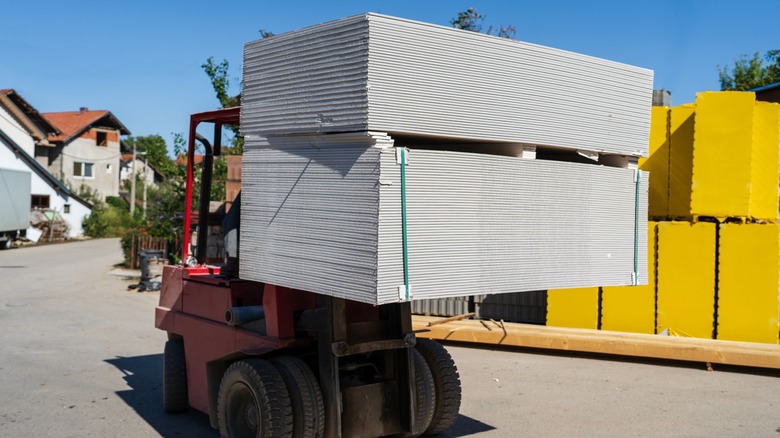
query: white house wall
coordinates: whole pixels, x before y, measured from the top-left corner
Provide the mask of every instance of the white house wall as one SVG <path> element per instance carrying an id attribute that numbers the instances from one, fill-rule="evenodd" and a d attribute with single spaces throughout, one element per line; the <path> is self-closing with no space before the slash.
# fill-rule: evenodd
<path id="1" fill-rule="evenodd" d="M 149 185 L 155 185 L 155 175 L 154 171 L 150 166 L 146 165 L 143 161 L 136 159 L 135 162 L 131 161 L 121 166 L 120 179 L 121 182 L 128 181 L 130 180 L 133 173 L 136 165 L 138 166 L 138 171 L 143 173 L 143 181 Z"/>
<path id="2" fill-rule="evenodd" d="M 28 133 L 4 108 L 0 107 L 0 131 L 4 132 L 7 135 L 30 156 L 34 156 L 35 143 L 32 137 Z"/>
<path id="3" fill-rule="evenodd" d="M 52 203 L 52 208 L 55 208 L 61 215 L 68 225 L 68 230 L 67 237 L 72 238 L 83 236 L 83 230 L 82 225 L 85 218 L 91 214 L 91 210 L 81 203 L 71 198 L 66 198 L 58 196 L 50 198 Z M 65 204 L 70 204 L 70 213 L 63 213 Z"/>
<path id="4" fill-rule="evenodd" d="M 5 168 L 24 171 L 31 172 L 31 195 L 48 195 L 50 202 L 50 208 L 55 210 L 61 214 L 68 226 L 68 232 L 67 237 L 73 238 L 83 235 L 82 223 L 84 218 L 90 214 L 91 210 L 80 202 L 68 196 L 58 192 L 37 173 L 31 170 L 29 166 L 8 147 L 4 143 L 0 143 L 0 164 Z M 15 137 L 11 136 L 12 129 L 3 131 L 17 143 L 23 143 L 23 137 L 19 135 Z M 70 213 L 64 213 L 66 203 L 70 205 Z M 28 137 L 29 143 L 32 144 L 32 138 Z M 0 123 L 5 120 L 0 116 Z M 17 140 L 21 138 L 22 142 Z"/>

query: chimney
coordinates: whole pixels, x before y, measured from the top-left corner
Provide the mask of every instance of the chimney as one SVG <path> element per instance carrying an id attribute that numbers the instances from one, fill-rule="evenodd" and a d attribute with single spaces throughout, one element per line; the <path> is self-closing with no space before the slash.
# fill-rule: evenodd
<path id="1" fill-rule="evenodd" d="M 79 112 L 82 113 L 89 111 L 88 107 L 80 107 Z"/>

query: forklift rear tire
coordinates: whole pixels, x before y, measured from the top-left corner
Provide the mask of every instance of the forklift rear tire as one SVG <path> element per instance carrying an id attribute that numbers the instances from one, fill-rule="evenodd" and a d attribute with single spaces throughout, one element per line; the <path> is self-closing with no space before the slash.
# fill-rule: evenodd
<path id="1" fill-rule="evenodd" d="M 292 409 L 289 395 L 282 377 L 273 365 L 262 359 L 245 359 L 233 363 L 226 371 L 220 384 L 217 405 L 219 429 L 221 437 L 239 438 L 270 437 L 291 438 L 293 430 Z"/>
<path id="2" fill-rule="evenodd" d="M 163 377 L 163 401 L 165 413 L 178 413 L 186 411 L 189 407 L 184 345 L 182 339 L 174 339 L 166 342 L 164 350 Z"/>
<path id="3" fill-rule="evenodd" d="M 461 384 L 457 368 L 451 356 L 443 346 L 435 341 L 427 339 L 417 339 L 416 348 L 425 359 L 430 369 L 435 384 L 436 400 L 433 418 L 424 434 L 429 435 L 434 435 L 442 433 L 454 424 L 459 412 L 461 401 Z"/>
<path id="4" fill-rule="evenodd" d="M 271 361 L 282 376 L 290 396 L 293 418 L 293 438 L 319 438 L 324 436 L 325 424 L 325 409 L 320 386 L 314 374 L 304 361 L 296 357 L 290 356 L 281 356 Z"/>
<path id="5" fill-rule="evenodd" d="M 436 397 L 434 380 L 430 369 L 423 356 L 415 349 L 411 349 L 410 352 L 413 357 L 416 390 L 415 417 L 415 426 L 413 431 L 401 434 L 399 438 L 415 438 L 421 436 L 428 428 L 435 412 Z"/>

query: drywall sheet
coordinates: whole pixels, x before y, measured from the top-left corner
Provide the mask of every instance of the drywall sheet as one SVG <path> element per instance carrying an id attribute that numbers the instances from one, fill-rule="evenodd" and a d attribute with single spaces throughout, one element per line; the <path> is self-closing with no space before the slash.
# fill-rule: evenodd
<path id="1" fill-rule="evenodd" d="M 780 149 L 780 105 L 776 103 L 762 102 L 756 102 L 754 110 L 753 139 L 753 153 L 751 167 L 751 188 L 750 211 L 752 217 L 766 220 L 777 224 L 778 214 L 778 186 L 777 182 L 780 178 L 779 169 L 780 157 L 778 156 Z"/>
<path id="2" fill-rule="evenodd" d="M 648 284 L 639 286 L 607 287 L 602 287 L 602 305 L 601 309 L 602 329 L 607 330 L 651 334 L 655 332 L 655 300 L 656 292 L 655 288 L 656 260 L 656 236 L 657 222 L 648 222 L 648 266 Z"/>
<path id="3" fill-rule="evenodd" d="M 670 149 L 670 107 L 653 106 L 651 113 L 651 125 L 649 145 L 649 157 L 639 159 L 639 168 L 650 173 L 649 198 L 649 214 L 651 218 L 667 218 L 669 210 L 669 171 Z"/>
<path id="4" fill-rule="evenodd" d="M 694 223 L 682 222 L 658 222 L 657 302 L 657 333 L 668 329 L 672 334 L 701 338 L 712 338 L 714 326 L 715 302 L 715 284 L 716 224 L 705 222 Z"/>
<path id="5" fill-rule="evenodd" d="M 547 303 L 547 291 L 532 291 L 519 293 L 492 295 L 485 295 L 476 306 L 477 314 L 480 318 L 485 319 L 502 320 L 506 322 L 512 322 L 538 324 L 544 325 L 546 323 Z"/>
<path id="6" fill-rule="evenodd" d="M 590 288 L 577 288 L 553 290 L 549 290 L 547 294 L 547 320 L 546 325 L 550 326 L 559 327 L 594 329 L 598 328 L 599 305 L 598 301 L 599 287 L 592 287 Z"/>
<path id="7" fill-rule="evenodd" d="M 244 50 L 244 60 L 241 126 L 243 135 L 340 132 L 370 130 L 401 134 L 511 142 L 633 156 L 647 156 L 653 74 L 651 70 L 543 46 L 371 13 L 337 20 L 248 43 Z"/>
<path id="8" fill-rule="evenodd" d="M 693 148 L 695 113 L 695 105 L 689 104 L 673 107 L 670 112 L 670 149 L 669 180 L 669 199 L 668 203 L 669 217 L 673 219 L 690 218 L 691 214 L 691 199 L 693 164 Z"/>
<path id="9" fill-rule="evenodd" d="M 706 92 L 697 94 L 694 136 L 691 208 L 693 215 L 721 217 L 750 217 L 750 203 L 753 126 L 755 99 L 754 93 L 736 92 Z M 772 182 L 777 186 L 777 178 Z"/>
<path id="10" fill-rule="evenodd" d="M 414 300 L 411 305 L 412 313 L 436 316 L 446 316 L 446 317 L 462 315 L 469 313 L 471 308 L 475 308 L 475 299 L 472 297 L 453 297 L 451 298 L 444 298 L 421 300 Z"/>
<path id="11" fill-rule="evenodd" d="M 766 343 L 778 345 L 778 270 L 780 266 L 779 253 L 780 232 L 777 224 L 720 224 L 718 295 L 718 324 L 717 339 Z"/>
<path id="12" fill-rule="evenodd" d="M 471 153 L 409 149 L 402 179 L 399 152 L 390 136 L 366 133 L 317 136 L 276 136 L 246 139 L 244 159 L 241 230 L 241 278 L 376 304 L 407 300 L 403 288 L 407 276 L 413 300 L 599 285 L 647 284 L 646 258 L 647 174 L 627 169 Z M 404 255 L 404 235 L 408 246 Z"/>

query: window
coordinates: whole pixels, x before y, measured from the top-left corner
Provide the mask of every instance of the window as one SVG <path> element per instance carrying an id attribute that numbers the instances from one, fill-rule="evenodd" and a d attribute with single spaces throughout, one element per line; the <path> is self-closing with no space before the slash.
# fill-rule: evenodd
<path id="1" fill-rule="evenodd" d="M 34 193 L 31 197 L 31 207 L 34 208 L 45 209 L 50 207 L 50 199 L 49 195 L 34 195 Z"/>
<path id="2" fill-rule="evenodd" d="M 80 162 L 74 162 L 73 170 L 73 174 L 75 177 L 90 178 L 94 178 L 93 167 L 94 163 Z"/>
<path id="3" fill-rule="evenodd" d="M 111 174 L 113 169 L 112 166 L 112 164 L 107 164 L 106 167 L 106 172 L 107 174 Z"/>
<path id="4" fill-rule="evenodd" d="M 97 146 L 107 146 L 108 144 L 107 137 L 107 133 L 102 131 L 96 131 L 96 142 Z"/>
<path id="5" fill-rule="evenodd" d="M 70 213 L 70 209 L 71 205 L 69 204 L 64 204 L 63 211 L 64 214 L 68 214 Z"/>

